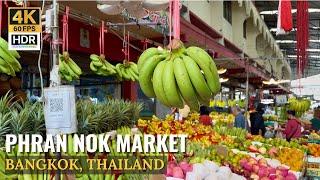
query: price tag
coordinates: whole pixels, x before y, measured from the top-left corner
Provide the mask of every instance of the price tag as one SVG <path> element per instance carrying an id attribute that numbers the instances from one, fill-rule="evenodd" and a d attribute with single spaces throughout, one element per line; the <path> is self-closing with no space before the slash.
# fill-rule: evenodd
<path id="1" fill-rule="evenodd" d="M 44 88 L 45 105 L 44 107 L 45 117 L 45 121 L 47 132 L 47 134 L 51 134 L 55 135 L 60 134 L 66 134 L 75 133 L 77 130 L 76 109 L 75 102 L 75 90 L 74 86 L 60 86 L 56 87 Z"/>

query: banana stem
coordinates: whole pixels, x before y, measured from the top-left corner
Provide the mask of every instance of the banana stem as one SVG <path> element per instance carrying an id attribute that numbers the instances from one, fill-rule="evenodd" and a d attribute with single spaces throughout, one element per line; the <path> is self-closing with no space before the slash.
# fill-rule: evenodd
<path id="1" fill-rule="evenodd" d="M 184 53 L 185 49 L 185 48 L 182 41 L 178 39 L 173 39 L 170 44 L 169 44 L 167 48 L 171 50 L 172 53 L 178 56 L 182 55 Z M 175 57 L 177 56 L 172 56 Z M 170 58 L 173 59 L 175 58 Z"/>
<path id="2" fill-rule="evenodd" d="M 68 52 L 66 51 L 64 51 L 63 54 L 65 60 L 69 60 L 69 56 L 70 57 Z"/>

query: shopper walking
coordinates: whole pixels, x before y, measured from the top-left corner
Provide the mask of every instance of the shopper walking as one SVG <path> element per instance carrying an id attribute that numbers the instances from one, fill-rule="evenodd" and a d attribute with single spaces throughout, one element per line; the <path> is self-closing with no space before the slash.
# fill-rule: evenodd
<path id="1" fill-rule="evenodd" d="M 255 110 L 250 114 L 251 130 L 251 134 L 254 135 L 259 135 L 261 130 L 261 135 L 264 136 L 266 132 L 266 128 L 264 122 L 263 116 L 264 112 L 264 105 L 262 104 L 258 104 Z"/>
<path id="2" fill-rule="evenodd" d="M 199 119 L 200 123 L 204 124 L 205 125 L 211 126 L 212 124 L 212 119 L 209 115 L 210 111 L 209 113 L 209 108 L 206 106 L 201 106 L 200 109 L 200 117 Z"/>
<path id="3" fill-rule="evenodd" d="M 284 133 L 286 136 L 287 141 L 289 141 L 293 138 L 300 138 L 301 136 L 301 130 L 302 126 L 300 122 L 295 116 L 296 112 L 292 110 L 288 110 L 287 113 L 288 120 L 285 128 Z"/>
<path id="4" fill-rule="evenodd" d="M 231 110 L 232 113 L 235 117 L 234 127 L 245 129 L 247 129 L 247 125 L 245 117 L 241 111 L 241 110 L 237 105 L 236 107 L 232 107 Z"/>

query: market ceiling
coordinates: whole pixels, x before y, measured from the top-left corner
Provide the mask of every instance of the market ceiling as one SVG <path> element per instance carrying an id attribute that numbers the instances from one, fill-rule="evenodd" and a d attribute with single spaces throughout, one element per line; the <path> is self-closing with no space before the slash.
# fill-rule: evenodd
<path id="1" fill-rule="evenodd" d="M 293 16 L 293 20 L 294 30 L 288 34 L 284 35 L 276 36 L 277 17 L 278 1 L 254 1 L 255 4 L 258 10 L 263 17 L 266 23 L 277 42 L 279 46 L 286 56 L 291 66 L 294 77 L 292 78 L 296 79 L 296 33 L 295 29 L 296 19 L 296 13 L 294 12 L 296 9 L 296 2 L 292 1 Z M 320 74 L 320 1 L 309 1 L 309 38 L 308 61 L 308 66 L 304 73 L 304 77 L 312 76 L 313 75 Z"/>

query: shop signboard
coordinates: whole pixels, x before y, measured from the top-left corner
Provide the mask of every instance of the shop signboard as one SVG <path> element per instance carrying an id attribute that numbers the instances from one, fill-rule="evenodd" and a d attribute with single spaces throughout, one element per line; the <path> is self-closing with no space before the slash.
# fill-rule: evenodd
<path id="1" fill-rule="evenodd" d="M 66 134 L 75 133 L 77 130 L 76 109 L 75 100 L 75 90 L 74 86 L 59 86 L 55 87 L 44 88 L 44 96 L 45 100 L 44 101 L 45 123 L 47 131 L 47 134 L 57 135 L 58 134 Z"/>
<path id="2" fill-rule="evenodd" d="M 8 46 L 9 50 L 40 50 L 41 33 L 42 29 L 41 23 L 40 8 L 36 7 L 10 7 L 8 11 Z"/>
<path id="3" fill-rule="evenodd" d="M 282 105 L 287 103 L 287 96 L 285 95 L 277 95 L 276 98 L 276 104 L 278 105 Z"/>
<path id="4" fill-rule="evenodd" d="M 273 104 L 274 103 L 274 99 L 261 99 L 261 101 L 259 101 L 263 104 Z"/>
<path id="5" fill-rule="evenodd" d="M 130 15 L 128 12 L 124 11 L 122 13 L 123 18 L 124 17 L 131 22 L 136 22 L 137 24 L 137 25 L 145 23 L 157 23 L 161 25 L 147 25 L 150 27 L 161 33 L 167 34 L 169 33 L 168 22 L 168 13 L 165 11 L 148 11 L 148 13 L 147 15 L 143 17 L 138 19 L 135 17 Z"/>

